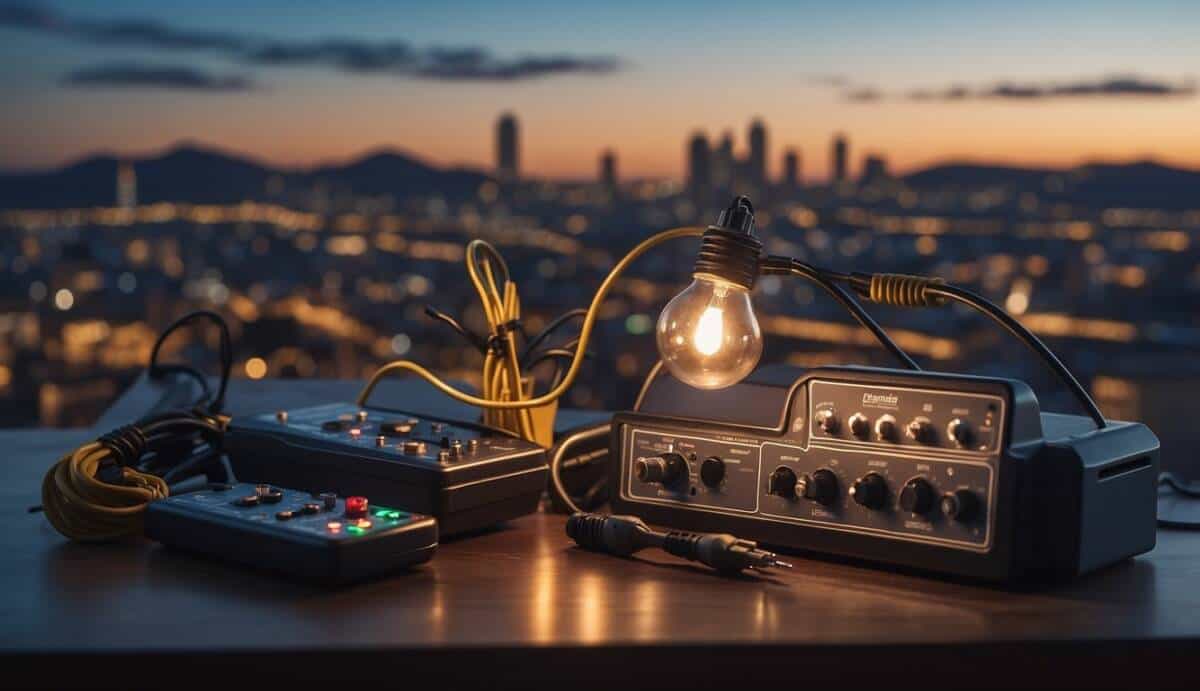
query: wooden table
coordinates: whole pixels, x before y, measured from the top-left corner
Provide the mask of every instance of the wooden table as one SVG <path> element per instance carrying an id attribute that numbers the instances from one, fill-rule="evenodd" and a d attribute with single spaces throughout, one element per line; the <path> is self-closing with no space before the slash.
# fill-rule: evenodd
<path id="1" fill-rule="evenodd" d="M 312 684 L 372 678 L 421 687 L 420 679 L 439 679 L 453 689 L 469 680 L 524 689 L 552 682 L 578 688 L 708 687 L 727 679 L 729 688 L 840 682 L 852 687 L 1174 686 L 1200 689 L 1200 533 L 1163 531 L 1154 552 L 1066 586 L 1010 591 L 797 557 L 795 571 L 726 579 L 658 553 L 624 560 L 578 550 L 565 538 L 561 515 L 536 514 L 483 534 L 443 544 L 432 562 L 407 574 L 342 590 L 325 590 L 166 550 L 141 540 L 112 545 L 69 544 L 26 507 L 37 502 L 40 477 L 53 458 L 95 431 L 0 430 L 0 515 L 5 527 L 0 533 L 0 667 L 7 681 L 27 678 L 49 687 L 87 685 L 168 687 L 173 683 Z M 354 383 L 236 382 L 230 400 L 265 409 L 351 395 Z M 128 411 L 146 392 L 136 390 L 115 408 Z"/>

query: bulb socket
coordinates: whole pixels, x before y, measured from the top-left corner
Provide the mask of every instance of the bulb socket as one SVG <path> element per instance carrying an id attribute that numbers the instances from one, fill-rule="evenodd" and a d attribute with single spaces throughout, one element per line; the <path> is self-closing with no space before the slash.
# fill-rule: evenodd
<path id="1" fill-rule="evenodd" d="M 763 248 L 762 243 L 751 233 L 710 225 L 703 235 L 701 244 L 694 267 L 694 274 L 708 274 L 743 287 L 748 291 L 753 289 L 758 275 Z"/>

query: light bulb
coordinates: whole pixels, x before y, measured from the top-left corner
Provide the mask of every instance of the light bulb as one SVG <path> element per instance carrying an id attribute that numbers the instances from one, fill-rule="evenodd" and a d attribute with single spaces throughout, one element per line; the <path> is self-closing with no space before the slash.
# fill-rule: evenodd
<path id="1" fill-rule="evenodd" d="M 656 330 L 656 340 L 661 359 L 673 376 L 687 384 L 702 389 L 720 389 L 738 382 L 754 369 L 762 353 L 762 338 L 748 290 L 744 287 L 709 274 L 696 273 L 690 286 L 670 301 L 660 315 Z"/>

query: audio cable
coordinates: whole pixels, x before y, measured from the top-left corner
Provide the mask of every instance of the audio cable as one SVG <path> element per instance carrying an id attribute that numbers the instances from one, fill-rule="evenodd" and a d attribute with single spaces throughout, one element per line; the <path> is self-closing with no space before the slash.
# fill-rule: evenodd
<path id="1" fill-rule="evenodd" d="M 116 429 L 62 456 L 47 472 L 42 481 L 40 507 L 50 524 L 65 537 L 80 542 L 103 542 L 142 534 L 145 506 L 170 494 L 171 488 L 197 475 L 225 475 L 221 462 L 222 444 L 229 417 L 221 413 L 232 366 L 232 351 L 227 323 L 215 312 L 191 312 L 167 327 L 153 346 L 148 373 L 152 380 L 174 374 L 187 376 L 200 382 L 202 393 L 191 407 L 158 413 Z M 198 320 L 207 320 L 219 326 L 221 372 L 217 390 L 213 393 L 203 373 L 188 365 L 159 365 L 158 354 L 165 339 L 179 328 Z"/>
<path id="2" fill-rule="evenodd" d="M 678 557 L 704 564 L 723 574 L 734 574 L 747 569 L 758 570 L 773 567 L 792 568 L 792 564 L 780 560 L 776 554 L 759 548 L 757 543 L 727 534 L 697 533 L 682 531 L 659 532 L 652 529 L 636 516 L 603 515 L 592 513 L 574 513 L 566 522 L 566 533 L 579 546 L 588 550 L 624 557 L 628 557 L 643 549 L 656 548 Z"/>

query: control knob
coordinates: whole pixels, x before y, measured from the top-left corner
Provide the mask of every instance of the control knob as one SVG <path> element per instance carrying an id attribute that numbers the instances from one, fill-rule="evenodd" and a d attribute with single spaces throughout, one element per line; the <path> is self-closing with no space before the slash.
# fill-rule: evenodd
<path id="1" fill-rule="evenodd" d="M 934 507 L 936 496 L 934 488 L 925 478 L 916 477 L 909 480 L 902 489 L 899 496 L 899 505 L 905 511 L 915 514 L 925 515 Z"/>
<path id="2" fill-rule="evenodd" d="M 944 516 L 958 522 L 966 522 L 972 520 L 980 510 L 980 501 L 975 493 L 966 489 L 959 489 L 943 494 L 939 505 Z"/>
<path id="3" fill-rule="evenodd" d="M 668 452 L 657 456 L 643 457 L 635 460 L 633 468 L 635 475 L 639 481 L 647 483 L 659 483 L 665 485 L 670 485 L 687 476 L 687 462 L 680 454 Z"/>
<path id="4" fill-rule="evenodd" d="M 796 497 L 798 488 L 798 480 L 796 474 L 790 469 L 782 466 L 775 469 L 768 478 L 768 493 L 788 499 L 793 499 Z"/>
<path id="5" fill-rule="evenodd" d="M 726 471 L 725 463 L 721 458 L 713 456 L 706 459 L 701 463 L 700 474 L 701 479 L 705 486 L 715 489 L 720 486 L 725 477 Z"/>
<path id="6" fill-rule="evenodd" d="M 936 437 L 934 427 L 928 419 L 918 418 L 910 422 L 907 429 L 910 437 L 923 444 L 932 444 L 936 442 Z"/>
<path id="7" fill-rule="evenodd" d="M 859 439 L 865 440 L 869 438 L 871 431 L 871 425 L 869 420 L 863 413 L 855 413 L 849 420 L 849 428 L 852 434 Z"/>
<path id="8" fill-rule="evenodd" d="M 804 474 L 800 476 L 795 485 L 795 490 L 797 494 L 806 499 L 828 506 L 834 503 L 838 496 L 838 478 L 832 471 L 823 468 L 817 470 L 810 474 Z"/>
<path id="9" fill-rule="evenodd" d="M 885 507 L 888 495 L 888 488 L 886 479 L 880 474 L 871 472 L 855 480 L 848 493 L 853 499 L 858 504 L 872 510 L 879 510 Z"/>
<path id="10" fill-rule="evenodd" d="M 970 425 L 965 421 L 956 417 L 947 424 L 947 435 L 959 448 L 964 448 L 970 445 L 973 437 Z"/>
<path id="11" fill-rule="evenodd" d="M 898 436 L 897 431 L 897 422 L 895 417 L 889 414 L 886 414 L 877 419 L 875 426 L 875 433 L 879 440 L 884 441 L 896 441 Z"/>
<path id="12" fill-rule="evenodd" d="M 840 429 L 840 422 L 836 414 L 833 410 L 826 409 L 817 413 L 817 423 L 821 430 L 830 435 L 836 435 Z"/>

